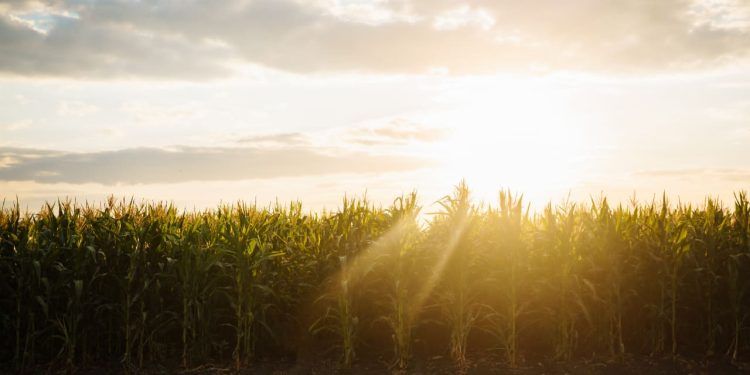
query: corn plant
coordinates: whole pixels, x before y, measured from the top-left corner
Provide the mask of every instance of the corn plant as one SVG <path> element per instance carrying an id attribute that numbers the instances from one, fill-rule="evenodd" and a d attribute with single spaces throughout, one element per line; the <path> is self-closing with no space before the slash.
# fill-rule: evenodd
<path id="1" fill-rule="evenodd" d="M 652 334 L 651 353 L 660 353 L 668 350 L 673 355 L 677 355 L 678 345 L 677 334 L 678 320 L 678 300 L 683 274 L 683 262 L 689 249 L 688 229 L 683 217 L 689 208 L 685 208 L 672 212 L 665 196 L 660 205 L 653 204 L 640 213 L 646 217 L 641 221 L 643 245 L 652 264 L 652 272 L 656 272 L 657 294 L 653 296 L 649 305 L 653 317 L 651 329 Z"/>
<path id="2" fill-rule="evenodd" d="M 705 338 L 706 356 L 712 356 L 716 353 L 717 339 L 721 328 L 717 314 L 717 306 L 720 302 L 718 291 L 721 283 L 721 261 L 728 245 L 726 239 L 728 238 L 726 231 L 729 226 L 725 209 L 715 199 L 707 199 L 702 210 L 697 210 L 691 215 L 692 219 L 688 221 L 687 225 L 693 236 L 693 268 L 704 304 Z"/>
<path id="3" fill-rule="evenodd" d="M 389 232 L 384 235 L 381 245 L 384 255 L 379 261 L 385 270 L 388 286 L 382 298 L 386 301 L 386 312 L 383 318 L 391 329 L 395 358 L 395 366 L 402 370 L 407 368 L 412 354 L 412 346 L 414 326 L 418 314 L 421 307 L 416 299 L 418 286 L 415 282 L 415 274 L 420 271 L 416 252 L 420 233 L 417 221 L 419 210 L 416 204 L 416 192 L 406 197 L 399 197 L 388 211 L 393 223 Z"/>
<path id="4" fill-rule="evenodd" d="M 727 353 L 733 361 L 738 361 L 742 340 L 742 332 L 745 326 L 745 322 L 750 316 L 750 312 L 747 306 L 747 297 L 750 290 L 750 281 L 747 275 L 750 270 L 750 204 L 744 191 L 735 196 L 734 218 L 732 225 L 734 243 L 731 251 L 726 261 L 726 272 L 729 309 L 731 318 L 730 333 L 731 341 Z"/>
<path id="5" fill-rule="evenodd" d="M 339 347 L 341 354 L 340 365 L 346 369 L 351 367 L 356 357 L 356 349 L 360 327 L 360 312 L 356 306 L 364 293 L 368 277 L 376 265 L 371 245 L 382 229 L 383 217 L 377 212 L 369 208 L 369 203 L 365 200 L 352 200 L 344 199 L 343 209 L 332 217 L 329 224 L 333 230 L 330 244 L 338 255 L 339 266 L 336 274 L 330 278 L 328 288 L 315 302 L 327 304 L 324 314 L 310 326 L 310 332 L 314 335 L 325 332 L 337 336 L 338 342 L 334 347 Z"/>
<path id="6" fill-rule="evenodd" d="M 29 358 L 34 353 L 33 343 L 29 344 L 34 332 L 33 324 L 35 320 L 32 285 L 38 281 L 39 271 L 39 263 L 30 252 L 28 247 L 30 223 L 29 217 L 23 215 L 17 200 L 7 211 L 4 200 L 0 210 L 0 272 L 3 276 L 0 280 L 0 293 L 6 297 L 2 299 L 3 312 L 13 311 L 13 313 L 0 315 L 0 323 L 3 328 L 3 337 L 12 339 L 13 355 L 12 361 L 17 370 L 22 370 Z"/>
<path id="7" fill-rule="evenodd" d="M 467 367 L 468 336 L 474 328 L 480 315 L 481 304 L 477 299 L 477 290 L 474 283 L 477 281 L 472 272 L 479 261 L 478 248 L 474 237 L 476 226 L 475 208 L 471 202 L 468 188 L 463 182 L 457 186 L 453 195 L 445 197 L 438 202 L 443 210 L 434 214 L 435 218 L 430 228 L 430 236 L 437 244 L 437 263 L 433 271 L 440 280 L 437 289 L 437 301 L 450 334 L 450 355 L 462 371 Z"/>
<path id="8" fill-rule="evenodd" d="M 530 223 L 528 213 L 524 211 L 522 196 L 515 196 L 509 191 L 501 191 L 499 195 L 499 205 L 496 211 L 492 211 L 488 213 L 489 220 L 482 237 L 488 240 L 489 263 L 499 265 L 490 271 L 493 277 L 493 282 L 499 295 L 498 305 L 490 308 L 492 312 L 487 317 L 491 323 L 489 329 L 499 340 L 500 347 L 504 352 L 507 363 L 512 367 L 517 367 L 519 363 L 519 336 L 521 332 L 520 319 L 528 307 L 528 301 L 524 301 L 523 291 L 527 269 L 526 259 L 529 251 L 527 244 L 528 228 Z"/>
<path id="9" fill-rule="evenodd" d="M 626 351 L 625 346 L 623 322 L 626 314 L 625 307 L 628 297 L 626 288 L 629 274 L 627 274 L 630 251 L 629 234 L 633 229 L 632 216 L 627 213 L 622 206 L 612 209 L 605 197 L 597 202 L 593 200 L 589 211 L 581 212 L 583 223 L 581 248 L 586 249 L 581 279 L 583 285 L 582 296 L 585 304 L 589 306 L 590 314 L 596 326 L 594 330 L 605 333 L 593 338 L 598 346 L 593 350 L 603 347 L 611 359 L 622 359 Z"/>
<path id="10" fill-rule="evenodd" d="M 249 361 L 254 353 L 257 334 L 256 330 L 263 325 L 264 321 L 260 318 L 264 309 L 269 308 L 264 301 L 265 295 L 272 295 L 273 291 L 264 283 L 265 267 L 269 259 L 282 254 L 273 250 L 269 243 L 265 242 L 265 231 L 268 224 L 266 210 L 259 210 L 253 206 L 238 205 L 235 209 L 225 208 L 220 219 L 221 224 L 220 235 L 222 250 L 231 266 L 231 289 L 228 293 L 230 305 L 234 313 L 234 321 L 232 325 L 235 332 L 235 345 L 233 355 L 236 368 Z"/>
<path id="11" fill-rule="evenodd" d="M 549 277 L 544 279 L 546 288 L 553 294 L 549 296 L 554 302 L 545 309 L 553 319 L 555 328 L 555 345 L 554 358 L 565 360 L 571 359 L 577 347 L 578 337 L 577 325 L 580 317 L 590 322 L 590 316 L 582 297 L 582 281 L 579 276 L 579 270 L 581 266 L 581 258 L 579 246 L 579 239 L 581 230 L 580 217 L 575 205 L 567 203 L 555 211 L 549 204 L 539 218 L 539 222 L 536 246 L 541 247 L 546 259 L 543 268 L 553 271 Z"/>

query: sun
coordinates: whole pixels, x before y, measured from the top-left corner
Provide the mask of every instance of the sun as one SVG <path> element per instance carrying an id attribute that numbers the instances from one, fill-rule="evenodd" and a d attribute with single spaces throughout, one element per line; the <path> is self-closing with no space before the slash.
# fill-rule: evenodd
<path id="1" fill-rule="evenodd" d="M 577 116 L 565 104 L 564 97 L 553 90 L 546 90 L 539 86 L 527 87 L 505 80 L 499 89 L 486 89 L 466 93 L 465 104 L 442 117 L 452 123 L 447 136 L 429 152 L 439 161 L 443 175 L 456 180 L 465 179 L 476 196 L 483 200 L 494 200 L 499 189 L 508 188 L 547 200 L 571 189 L 584 178 L 587 141 L 585 129 L 575 120 Z"/>

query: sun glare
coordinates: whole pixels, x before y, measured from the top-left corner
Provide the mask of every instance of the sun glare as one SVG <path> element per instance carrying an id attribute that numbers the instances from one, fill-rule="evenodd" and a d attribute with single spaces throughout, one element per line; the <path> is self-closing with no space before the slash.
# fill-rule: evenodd
<path id="1" fill-rule="evenodd" d="M 464 103 L 448 115 L 442 116 L 452 121 L 450 134 L 432 148 L 431 153 L 439 162 L 446 178 L 453 181 L 465 179 L 479 200 L 495 200 L 498 188 L 503 187 L 524 192 L 530 196 L 549 197 L 573 188 L 583 177 L 582 161 L 586 153 L 585 148 L 586 142 L 584 128 L 574 120 L 574 115 L 565 105 L 565 96 L 544 85 L 523 86 L 510 80 L 505 80 L 493 87 L 464 92 Z"/>

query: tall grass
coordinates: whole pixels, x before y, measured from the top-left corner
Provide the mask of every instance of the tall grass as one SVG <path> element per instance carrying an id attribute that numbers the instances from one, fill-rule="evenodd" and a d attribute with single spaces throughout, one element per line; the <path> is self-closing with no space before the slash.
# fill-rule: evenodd
<path id="1" fill-rule="evenodd" d="M 181 212 L 168 204 L 110 200 L 99 207 L 67 201 L 46 204 L 39 212 L 24 213 L 16 202 L 5 202 L 0 210 L 0 361 L 9 369 L 23 370 L 46 363 L 73 369 L 101 362 L 117 362 L 132 370 L 157 362 L 192 368 L 207 363 L 230 363 L 237 368 L 252 366 L 258 357 L 287 358 L 306 354 L 338 360 L 342 367 L 350 367 L 359 359 L 388 358 L 393 367 L 407 370 L 417 359 L 446 354 L 465 370 L 474 356 L 496 350 L 511 367 L 544 358 L 566 360 L 596 356 L 618 361 L 628 355 L 723 357 L 737 362 L 747 356 L 750 339 L 750 203 L 745 193 L 738 193 L 730 206 L 710 198 L 700 205 L 672 205 L 665 199 L 646 204 L 612 206 L 606 199 L 548 206 L 536 214 L 527 210 L 520 195 L 503 192 L 486 206 L 473 204 L 467 186 L 461 184 L 424 217 L 415 194 L 397 198 L 390 207 L 376 207 L 364 199 L 345 199 L 340 210 L 307 214 L 299 203 L 262 207 L 240 203 L 201 212 Z"/>

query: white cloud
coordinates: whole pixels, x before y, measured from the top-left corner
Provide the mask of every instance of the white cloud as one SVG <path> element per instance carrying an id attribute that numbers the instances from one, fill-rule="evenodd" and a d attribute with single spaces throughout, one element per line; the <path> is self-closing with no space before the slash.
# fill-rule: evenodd
<path id="1" fill-rule="evenodd" d="M 447 11 L 438 15 L 434 18 L 433 25 L 437 30 L 453 30 L 469 26 L 477 27 L 483 30 L 489 30 L 495 25 L 495 21 L 491 14 L 485 10 L 481 9 L 474 9 L 468 5 L 464 5 L 452 10 Z"/>
<path id="2" fill-rule="evenodd" d="M 748 0 L 694 0 L 694 1 L 688 12 L 696 26 L 706 26 L 717 29 L 736 30 L 747 32 L 750 27 L 750 6 Z"/>
<path id="3" fill-rule="evenodd" d="M 155 104 L 142 101 L 131 101 L 124 103 L 121 107 L 122 111 L 138 124 L 147 124 L 145 125 L 156 124 L 161 125 L 174 124 L 200 115 L 199 109 L 203 109 L 196 103 L 188 103 L 168 106 Z"/>
<path id="4" fill-rule="evenodd" d="M 28 128 L 32 125 L 32 121 L 30 120 L 25 120 L 23 121 L 19 121 L 11 122 L 6 124 L 0 125 L 0 129 L 3 129 L 9 131 L 15 131 Z"/>
<path id="5" fill-rule="evenodd" d="M 385 121 L 380 121 L 349 129 L 348 128 L 343 136 L 343 140 L 351 144 L 367 146 L 373 147 L 378 146 L 403 146 L 410 147 L 416 143 L 433 143 L 444 139 L 450 130 L 444 128 L 429 126 L 412 121 L 406 118 L 397 117 Z"/>
<path id="6" fill-rule="evenodd" d="M 57 111 L 58 115 L 66 117 L 83 117 L 98 112 L 99 108 L 91 104 L 78 101 L 63 101 L 58 105 L 58 109 Z"/>

